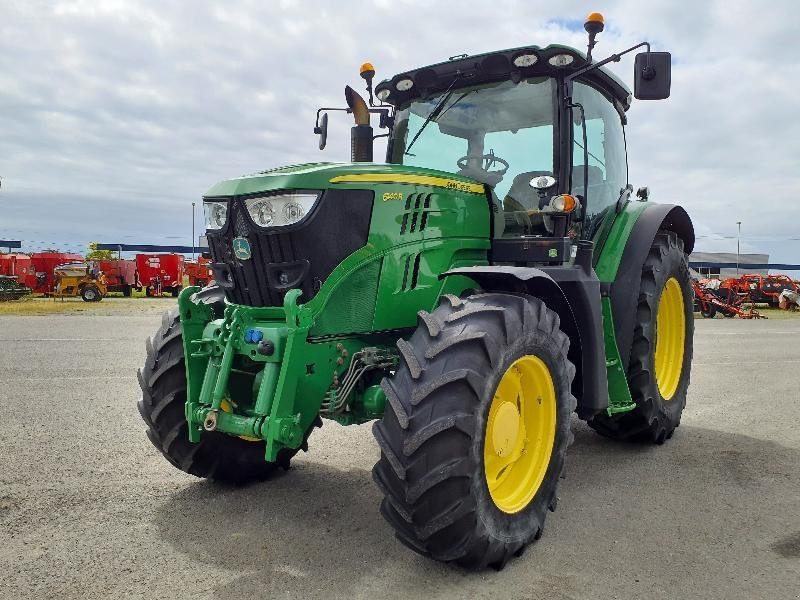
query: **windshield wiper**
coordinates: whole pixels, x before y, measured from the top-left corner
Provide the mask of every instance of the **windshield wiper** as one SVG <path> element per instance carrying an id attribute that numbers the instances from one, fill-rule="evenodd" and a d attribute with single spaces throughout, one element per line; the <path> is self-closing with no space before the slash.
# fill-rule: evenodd
<path id="1" fill-rule="evenodd" d="M 428 124 L 431 121 L 438 117 L 444 106 L 452 95 L 454 85 L 462 78 L 461 74 L 458 74 L 445 92 L 443 96 L 425 120 L 422 125 L 413 138 L 411 142 L 404 151 L 404 155 L 411 155 L 410 150 L 422 133 Z"/>

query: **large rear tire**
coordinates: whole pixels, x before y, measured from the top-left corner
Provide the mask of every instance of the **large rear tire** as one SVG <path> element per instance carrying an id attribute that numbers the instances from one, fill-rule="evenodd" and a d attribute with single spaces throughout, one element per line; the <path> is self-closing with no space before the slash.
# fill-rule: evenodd
<path id="1" fill-rule="evenodd" d="M 680 421 L 688 390 L 693 350 L 693 295 L 687 261 L 682 242 L 673 232 L 661 231 L 656 237 L 643 266 L 637 311 L 638 321 L 635 326 L 627 379 L 636 408 L 631 411 L 612 416 L 602 413 L 591 420 L 588 424 L 604 436 L 617 439 L 661 444 L 672 436 Z"/>
<path id="2" fill-rule="evenodd" d="M 290 459 L 298 450 L 282 450 L 276 464 L 264 461 L 265 443 L 245 440 L 218 432 L 203 432 L 200 442 L 192 444 L 188 437 L 188 425 L 184 412 L 187 387 L 180 322 L 177 308 L 164 314 L 162 325 L 146 345 L 147 353 L 145 366 L 137 372 L 143 398 L 138 403 L 138 409 L 147 426 L 147 436 L 156 448 L 177 468 L 195 476 L 235 484 L 264 480 L 278 468 L 288 469 Z M 302 448 L 307 448 L 305 441 Z"/>
<path id="3" fill-rule="evenodd" d="M 559 317 L 536 298 L 502 294 L 480 294 L 461 299 L 449 295 L 433 313 L 419 312 L 420 324 L 408 341 L 397 341 L 402 359 L 394 376 L 381 382 L 389 402 L 383 417 L 372 429 L 382 452 L 372 476 L 385 497 L 380 509 L 402 543 L 420 554 L 473 569 L 489 566 L 501 568 L 511 556 L 520 555 L 528 543 L 540 538 L 548 509 L 555 510 L 557 484 L 562 471 L 567 447 L 571 443 L 570 416 L 577 403 L 570 391 L 575 368 L 566 358 L 570 340 L 559 330 Z"/>

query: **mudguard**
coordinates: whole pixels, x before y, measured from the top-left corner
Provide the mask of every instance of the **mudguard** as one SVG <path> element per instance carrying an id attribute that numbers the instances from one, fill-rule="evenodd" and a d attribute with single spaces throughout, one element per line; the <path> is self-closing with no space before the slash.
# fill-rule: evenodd
<path id="1" fill-rule="evenodd" d="M 578 401 L 576 411 L 580 417 L 586 419 L 606 408 L 609 403 L 600 296 L 600 283 L 590 266 L 583 268 L 579 266 L 566 266 L 538 268 L 510 266 L 483 266 L 456 268 L 441 274 L 440 279 L 449 275 L 461 275 L 471 278 L 485 291 L 525 293 L 540 298 L 548 307 L 559 315 L 561 330 L 571 339 L 568 357 L 576 368 L 576 372 L 571 391 Z"/>
<path id="2" fill-rule="evenodd" d="M 601 286 L 603 295 L 610 297 L 618 349 L 626 371 L 629 365 L 633 334 L 637 316 L 636 311 L 641 280 L 642 266 L 659 230 L 673 231 L 683 242 L 684 252 L 688 255 L 692 251 L 695 241 L 694 229 L 690 218 L 682 207 L 668 204 L 648 204 L 636 220 L 631 231 L 615 273 L 598 267 L 602 282 Z M 600 255 L 599 263 L 606 258 L 606 247 Z"/>

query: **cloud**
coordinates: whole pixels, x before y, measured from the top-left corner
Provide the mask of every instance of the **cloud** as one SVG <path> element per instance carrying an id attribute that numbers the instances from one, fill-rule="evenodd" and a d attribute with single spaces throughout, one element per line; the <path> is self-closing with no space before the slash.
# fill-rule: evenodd
<path id="1" fill-rule="evenodd" d="M 329 150 L 320 154 L 311 130 L 317 107 L 342 105 L 344 84 L 360 85 L 356 68 L 366 59 L 376 64 L 379 78 L 456 55 L 529 44 L 563 43 L 584 49 L 585 33 L 576 24 L 597 5 L 581 2 L 436 2 L 405 0 L 365 2 L 234 1 L 217 4 L 88 0 L 51 3 L 15 3 L 5 7 L 0 29 L 0 212 L 0 236 L 78 244 L 93 240 L 164 242 L 191 235 L 190 204 L 217 180 L 279 165 L 314 160 L 348 160 L 348 122 L 332 114 Z M 795 118 L 796 95 L 792 92 L 800 74 L 792 4 L 718 1 L 688 3 L 615 1 L 603 6 L 607 24 L 594 54 L 599 58 L 644 39 L 674 54 L 672 98 L 665 102 L 633 102 L 627 132 L 632 184 L 649 186 L 655 200 L 685 204 L 701 232 L 700 249 L 727 251 L 738 220 L 755 251 L 767 244 L 775 260 L 799 262 L 800 243 L 781 240 L 798 235 L 800 126 Z M 627 82 L 631 83 L 632 59 L 611 66 Z"/>

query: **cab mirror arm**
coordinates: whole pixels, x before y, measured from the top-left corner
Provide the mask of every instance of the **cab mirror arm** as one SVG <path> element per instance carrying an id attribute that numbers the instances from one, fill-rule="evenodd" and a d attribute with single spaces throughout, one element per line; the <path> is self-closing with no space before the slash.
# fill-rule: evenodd
<path id="1" fill-rule="evenodd" d="M 619 62 L 623 56 L 641 47 L 646 47 L 646 52 L 637 54 L 634 66 L 634 96 L 638 99 L 651 100 L 668 98 L 671 80 L 671 55 L 667 52 L 651 52 L 650 42 L 644 41 L 618 53 L 613 54 L 599 62 L 590 64 L 566 76 L 565 81 L 567 100 L 571 100 L 573 80 L 588 72 L 612 62 Z"/>

